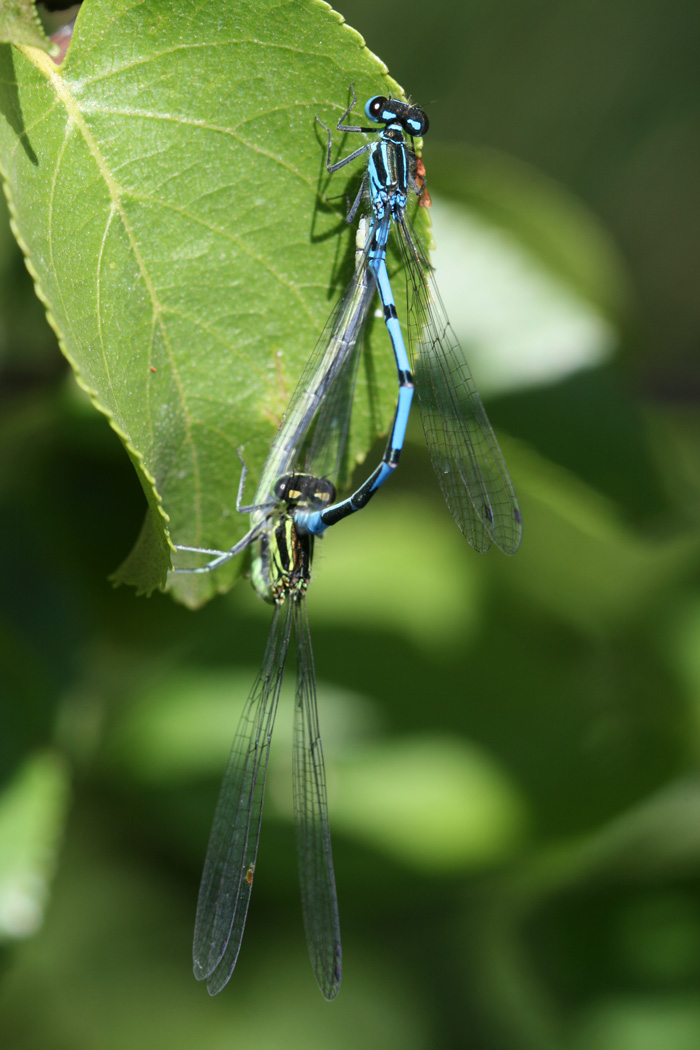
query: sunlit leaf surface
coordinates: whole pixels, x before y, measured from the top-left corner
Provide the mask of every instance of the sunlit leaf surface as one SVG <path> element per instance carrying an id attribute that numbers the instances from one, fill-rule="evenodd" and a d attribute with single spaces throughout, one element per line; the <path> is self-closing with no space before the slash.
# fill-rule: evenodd
<path id="1" fill-rule="evenodd" d="M 234 511 L 241 446 L 254 479 L 295 382 L 352 263 L 353 236 L 343 223 L 343 195 L 352 171 L 332 181 L 333 205 L 326 202 L 325 137 L 314 118 L 338 119 L 352 81 L 359 95 L 396 90 L 382 65 L 329 7 L 316 2 L 183 5 L 87 0 L 80 12 L 67 58 L 59 70 L 38 51 L 0 51 L 0 157 L 17 234 L 63 348 L 83 386 L 120 435 L 136 467 L 151 508 L 152 522 L 142 534 L 142 549 L 120 576 L 145 590 L 163 582 L 168 560 L 165 525 L 175 542 L 226 548 L 246 530 Z M 393 395 L 391 355 L 383 352 L 373 370 L 381 395 L 367 404 L 367 374 L 361 379 L 354 454 L 366 451 L 370 437 L 386 427 Z M 181 592 L 193 603 L 217 584 L 211 579 L 182 581 Z"/>

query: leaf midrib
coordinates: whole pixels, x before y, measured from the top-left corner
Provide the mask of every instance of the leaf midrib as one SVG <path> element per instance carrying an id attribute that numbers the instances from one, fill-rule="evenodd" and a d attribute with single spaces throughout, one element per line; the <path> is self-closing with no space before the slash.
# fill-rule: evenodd
<path id="1" fill-rule="evenodd" d="M 183 385 L 164 317 L 164 306 L 160 301 L 135 235 L 122 204 L 122 198 L 126 193 L 112 173 L 101 151 L 84 118 L 80 107 L 65 80 L 48 56 L 37 49 L 23 46 L 19 48 L 25 56 L 48 81 L 65 110 L 68 120 L 82 138 L 102 178 L 111 202 L 111 208 L 104 237 L 112 222 L 114 214 L 118 215 L 132 251 L 138 269 L 142 277 L 152 309 L 152 322 L 160 331 L 183 415 L 185 431 L 185 443 L 188 448 L 193 468 L 193 486 L 196 496 L 194 509 L 199 530 L 202 520 L 201 497 L 201 475 L 199 457 L 192 433 L 191 420 Z M 103 344 L 101 349 L 105 370 L 108 366 Z M 153 478 L 154 491 L 160 503 L 161 497 Z"/>

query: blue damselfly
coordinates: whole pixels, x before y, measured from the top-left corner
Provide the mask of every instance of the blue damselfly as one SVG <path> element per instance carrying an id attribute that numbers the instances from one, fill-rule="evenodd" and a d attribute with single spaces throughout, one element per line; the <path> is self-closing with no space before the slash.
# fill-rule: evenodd
<path id="1" fill-rule="evenodd" d="M 514 490 L 501 452 L 461 348 L 453 332 L 432 277 L 431 266 L 405 215 L 409 188 L 420 196 L 425 193 L 425 167 L 418 168 L 414 154 L 405 140 L 426 134 L 429 120 L 422 110 L 400 100 L 375 95 L 365 103 L 365 116 L 381 128 L 344 124 L 358 100 L 351 88 L 352 102 L 335 127 L 343 133 L 377 133 L 377 138 L 332 164 L 332 133 L 320 120 L 327 133 L 327 169 L 331 174 L 368 152 L 368 166 L 347 218 L 352 221 L 367 191 L 370 208 L 367 262 L 377 284 L 399 372 L 399 408 L 390 440 L 394 445 L 385 457 L 383 481 L 397 461 L 402 446 L 413 380 L 386 264 L 386 249 L 391 225 L 396 228 L 408 286 L 407 330 L 418 402 L 432 464 L 449 508 L 463 534 L 477 551 L 484 552 L 494 543 L 509 555 L 516 552 L 522 537 L 522 520 Z M 299 514 L 297 522 L 313 531 L 322 531 L 328 523 L 329 511 Z"/>

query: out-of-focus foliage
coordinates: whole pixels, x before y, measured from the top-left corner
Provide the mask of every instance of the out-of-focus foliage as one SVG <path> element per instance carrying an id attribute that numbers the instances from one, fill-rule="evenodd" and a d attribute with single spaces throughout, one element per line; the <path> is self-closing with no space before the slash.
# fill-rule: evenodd
<path id="1" fill-rule="evenodd" d="M 465 544 L 441 502 L 416 419 L 398 475 L 365 512 L 331 530 L 319 547 L 309 595 L 346 968 L 338 1001 L 323 1004 L 305 956 L 291 824 L 291 712 L 288 692 L 280 704 L 251 913 L 236 974 L 223 995 L 212 1001 L 190 975 L 189 956 L 196 891 L 219 779 L 239 712 L 262 656 L 270 613 L 245 584 L 193 615 L 160 594 L 147 601 L 105 582 L 138 532 L 144 510 L 142 490 L 118 440 L 65 371 L 4 219 L 0 224 L 0 675 L 0 917 L 4 968 L 0 985 L 0 1042 L 14 1050 L 107 1050 L 227 1046 L 525 1050 L 695 1050 L 700 1040 L 700 418 L 691 359 L 699 334 L 692 227 L 700 210 L 700 181 L 691 172 L 697 149 L 696 4 L 676 8 L 572 3 L 372 4 L 357 0 L 352 20 L 394 75 L 431 114 L 424 156 L 434 203 L 437 276 L 497 429 L 524 509 L 525 537 L 517 557 L 476 556 Z"/>

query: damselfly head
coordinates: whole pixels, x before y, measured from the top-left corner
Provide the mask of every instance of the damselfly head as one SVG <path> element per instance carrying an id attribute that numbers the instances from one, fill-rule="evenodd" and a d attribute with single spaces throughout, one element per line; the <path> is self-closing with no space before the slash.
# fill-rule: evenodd
<path id="1" fill-rule="evenodd" d="M 296 473 L 281 476 L 276 482 L 273 489 L 275 497 L 289 505 L 313 508 L 325 506 L 329 506 L 335 499 L 335 487 L 328 479 L 316 477 L 310 474 Z"/>
<path id="2" fill-rule="evenodd" d="M 399 100 L 378 95 L 371 98 L 365 103 L 365 114 L 373 123 L 384 124 L 399 123 L 405 132 L 412 137 L 421 137 L 428 131 L 429 125 L 428 117 L 420 108 L 412 106 Z"/>

